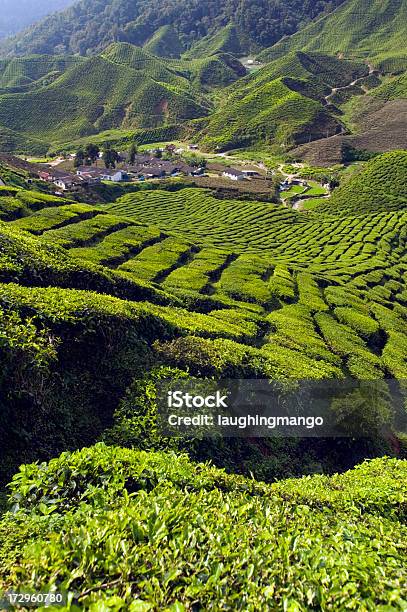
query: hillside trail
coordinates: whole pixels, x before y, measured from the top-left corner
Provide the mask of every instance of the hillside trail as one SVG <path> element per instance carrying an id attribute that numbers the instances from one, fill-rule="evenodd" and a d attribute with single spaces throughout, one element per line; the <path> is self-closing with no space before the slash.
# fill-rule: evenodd
<path id="1" fill-rule="evenodd" d="M 329 105 L 331 99 L 337 92 L 346 90 L 351 88 L 357 85 L 369 76 L 375 73 L 382 75 L 371 63 L 367 61 L 366 63 L 369 69 L 368 75 L 363 76 L 355 79 L 347 85 L 341 87 L 333 88 L 329 94 L 325 98 L 325 102 Z M 368 89 L 362 86 L 361 87 L 367 94 Z"/>

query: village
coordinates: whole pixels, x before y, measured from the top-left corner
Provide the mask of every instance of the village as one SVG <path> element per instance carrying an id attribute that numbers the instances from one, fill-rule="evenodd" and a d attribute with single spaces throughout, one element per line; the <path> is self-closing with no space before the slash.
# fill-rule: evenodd
<path id="1" fill-rule="evenodd" d="M 262 162 L 250 162 L 232 158 L 230 160 L 221 155 L 208 157 L 200 151 L 198 145 L 190 144 L 181 146 L 167 142 L 165 146 L 147 149 L 140 151 L 133 145 L 126 151 L 118 151 L 108 148 L 102 151 L 90 144 L 84 152 L 71 153 L 64 157 L 47 162 L 30 163 L 32 174 L 39 180 L 47 183 L 56 195 L 68 195 L 80 197 L 99 185 L 140 183 L 147 182 L 156 183 L 173 179 L 184 179 L 192 186 L 213 189 L 230 197 L 246 197 L 283 204 L 285 207 L 300 211 L 310 210 L 324 199 L 331 196 L 332 185 L 327 181 L 318 181 L 301 177 L 302 164 L 293 164 L 287 172 L 283 163 L 272 169 L 268 169 Z M 86 151 L 92 151 L 93 146 L 93 151 L 89 157 Z"/>
<path id="2" fill-rule="evenodd" d="M 188 150 L 191 158 L 184 158 L 182 149 L 177 149 L 176 145 L 168 144 L 163 148 L 152 149 L 138 153 L 132 153 L 128 151 L 115 152 L 112 163 L 105 164 L 102 152 L 98 152 L 97 157 L 93 159 L 84 159 L 82 164 L 74 163 L 76 156 L 71 153 L 67 159 L 59 159 L 50 164 L 42 163 L 36 164 L 38 170 L 37 175 L 40 180 L 53 184 L 62 192 L 77 192 L 103 182 L 121 183 L 168 179 L 180 177 L 219 177 L 229 181 L 238 182 L 262 178 L 262 173 L 253 167 L 245 168 L 236 168 L 230 167 L 225 164 L 209 164 L 205 158 L 196 156 L 197 145 L 189 145 Z"/>

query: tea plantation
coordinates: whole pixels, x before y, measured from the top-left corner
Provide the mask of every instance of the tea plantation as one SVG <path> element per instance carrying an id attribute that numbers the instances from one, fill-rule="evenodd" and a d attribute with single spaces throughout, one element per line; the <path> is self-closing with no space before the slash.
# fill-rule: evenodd
<path id="1" fill-rule="evenodd" d="M 11 483 L 10 496 L 13 513 L 5 514 L 0 524 L 0 588 L 57 589 L 65 594 L 69 610 L 242 610 L 353 610 L 367 611 L 404 610 L 406 605 L 404 575 L 406 530 L 405 526 L 406 462 L 390 459 L 379 459 L 362 464 L 352 471 L 331 477 L 317 476 L 282 482 L 271 486 L 229 475 L 208 465 L 191 463 L 185 455 L 127 450 L 99 444 L 45 463 L 23 466 Z"/>
<path id="2" fill-rule="evenodd" d="M 268 202 L 219 199 L 209 190 L 187 187 L 174 192 L 161 189 L 128 194 L 109 204 L 88 205 L 27 189 L 22 174 L 8 167 L 9 184 L 0 191 L 0 481 L 8 482 L 20 463 L 49 460 L 64 451 L 90 447 L 44 463 L 23 466 L 12 481 L 8 509 L 0 521 L 0 588 L 61 588 L 69 597 L 66 609 L 115 610 L 386 610 L 405 610 L 404 542 L 405 462 L 394 458 L 375 459 L 348 471 L 366 458 L 406 455 L 404 419 L 407 370 L 406 152 L 378 155 L 311 212 L 302 213 Z M 357 418 L 367 435 L 362 439 L 316 439 L 186 440 L 162 437 L 157 424 L 157 381 L 166 377 L 190 377 L 265 378 L 290 384 L 301 379 L 362 381 L 359 393 L 344 397 L 337 414 L 339 419 Z M 394 411 L 388 397 L 387 379 L 398 379 L 399 404 Z M 311 472 L 342 475 L 318 475 L 272 484 L 260 484 Z M 378 402 L 370 403 L 368 381 L 375 381 Z M 386 436 L 377 436 L 377 425 L 385 427 Z"/>

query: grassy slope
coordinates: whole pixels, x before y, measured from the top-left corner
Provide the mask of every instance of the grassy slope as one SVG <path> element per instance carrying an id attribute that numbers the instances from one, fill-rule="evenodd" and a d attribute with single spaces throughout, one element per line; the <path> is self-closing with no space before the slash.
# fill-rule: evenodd
<path id="1" fill-rule="evenodd" d="M 407 187 L 405 180 L 407 173 L 407 151 L 397 151 L 382 155 L 367 163 L 360 173 L 353 177 L 344 185 L 335 190 L 330 201 L 317 208 L 327 213 L 364 214 L 381 210 L 401 209 L 407 206 Z"/>
<path id="2" fill-rule="evenodd" d="M 256 74 L 256 83 L 260 83 L 265 82 L 269 79 L 287 76 L 295 78 L 310 79 L 314 82 L 323 84 L 333 87 L 339 87 L 347 85 L 352 81 L 367 74 L 369 69 L 361 62 L 355 62 L 344 60 L 340 60 L 335 57 L 314 52 L 294 51 L 286 55 L 271 62 Z"/>
<path id="3" fill-rule="evenodd" d="M 0 123 L 34 137 L 62 141 L 79 137 L 114 127 L 154 127 L 165 122 L 173 123 L 205 114 L 206 110 L 194 101 L 188 79 L 169 69 L 154 58 L 131 46 L 133 63 L 131 67 L 120 59 L 129 54 L 126 46 L 119 45 L 108 50 L 105 55 L 91 58 L 69 70 L 50 86 L 25 94 L 3 95 L 0 99 Z M 42 112 L 46 107 L 47 113 Z"/>
<path id="4" fill-rule="evenodd" d="M 218 146 L 221 150 L 252 144 L 256 142 L 270 142 L 274 140 L 282 144 L 288 144 L 299 139 L 325 135 L 326 129 L 330 134 L 339 130 L 339 125 L 323 108 L 321 103 L 296 91 L 307 87 L 307 83 L 283 78 L 273 79 L 273 75 L 269 75 L 266 67 L 261 73 L 247 78 L 233 86 L 220 109 L 211 116 L 207 126 L 202 133 L 202 144 L 211 150 Z M 318 96 L 313 86 L 313 95 Z"/>
<path id="5" fill-rule="evenodd" d="M 226 54 L 194 62 L 160 59 L 133 45 L 119 43 L 110 46 L 102 55 L 93 57 L 74 65 L 50 85 L 22 93 L 0 95 L 0 125 L 4 126 L 3 132 L 4 150 L 10 150 L 16 140 L 16 150 L 20 149 L 21 134 L 32 140 L 40 140 L 46 143 L 62 143 L 115 128 L 129 129 L 148 128 L 174 124 L 206 115 L 210 104 L 203 92 L 214 87 L 230 84 L 245 72 L 241 64 Z M 28 148 L 31 152 L 35 146 L 30 143 Z"/>
<path id="6" fill-rule="evenodd" d="M 32 55 L 27 57 L 6 59 L 0 60 L 0 90 L 22 88 L 34 85 L 39 81 L 43 84 L 47 79 L 54 80 L 61 74 L 73 66 L 81 63 L 82 59 L 77 57 L 67 56 Z"/>
<path id="7" fill-rule="evenodd" d="M 399 68 L 402 64 L 407 65 L 407 55 L 404 50 L 405 46 L 405 25 L 407 18 L 407 0 L 348 0 L 332 13 L 316 20 L 297 33 L 283 40 L 261 54 L 260 58 L 264 61 L 268 61 L 281 57 L 294 50 L 325 52 L 331 54 L 343 53 L 347 56 L 369 58 L 376 64 L 389 71 Z"/>
<path id="8" fill-rule="evenodd" d="M 238 56 L 242 55 L 243 49 L 250 47 L 247 43 L 248 36 L 243 34 L 235 25 L 231 23 L 226 26 L 215 33 L 204 38 L 195 44 L 184 56 L 186 59 L 200 58 L 218 53 L 229 53 Z"/>
<path id="9" fill-rule="evenodd" d="M 400 98 L 407 99 L 407 73 L 405 73 L 399 76 L 384 84 L 377 88 L 372 94 L 375 97 L 387 101 L 392 100 L 396 100 Z"/>
<path id="10" fill-rule="evenodd" d="M 177 33 L 173 27 L 169 25 L 163 26 L 157 30 L 149 40 L 144 44 L 143 48 L 150 54 L 161 57 L 174 58 L 179 58 L 184 50 Z"/>

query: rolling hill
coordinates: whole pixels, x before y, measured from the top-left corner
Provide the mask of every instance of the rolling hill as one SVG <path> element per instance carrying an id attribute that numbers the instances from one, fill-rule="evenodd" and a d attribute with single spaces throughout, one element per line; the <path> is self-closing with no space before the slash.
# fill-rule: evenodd
<path id="1" fill-rule="evenodd" d="M 229 53 L 238 57 L 244 54 L 244 50 L 255 47 L 255 43 L 250 40 L 250 36 L 232 23 L 212 34 L 207 36 L 202 39 L 193 45 L 191 49 L 184 55 L 186 59 L 200 58 L 209 56 L 218 53 Z"/>
<path id="2" fill-rule="evenodd" d="M 271 61 L 295 50 L 324 52 L 333 55 L 343 54 L 347 57 L 370 60 L 384 71 L 389 72 L 396 72 L 407 67 L 407 53 L 405 49 L 406 24 L 407 20 L 407 0 L 346 0 L 335 11 L 316 20 L 297 33 L 287 37 L 269 49 L 262 52 L 259 56 L 260 61 Z"/>
<path id="3" fill-rule="evenodd" d="M 368 75 L 369 70 L 365 63 L 359 61 L 341 60 L 336 57 L 314 52 L 294 51 L 278 59 L 268 63 L 264 68 L 258 71 L 252 80 L 253 85 L 260 85 L 266 83 L 269 79 L 273 79 L 281 77 L 288 77 L 310 80 L 315 87 L 319 83 L 330 91 L 331 88 L 344 86 L 355 80 Z"/>
<path id="4" fill-rule="evenodd" d="M 22 90 L 26 90 L 33 87 L 44 86 L 57 79 L 63 73 L 70 68 L 81 63 L 82 58 L 70 56 L 57 56 L 35 55 L 22 58 L 13 58 L 0 60 L 0 91 L 5 90 L 15 91 Z"/>
<path id="5" fill-rule="evenodd" d="M 333 212 L 347 214 L 363 214 L 384 211 L 405 209 L 407 205 L 407 186 L 404 181 L 407 171 L 407 151 L 395 151 L 381 155 L 367 163 L 365 167 L 345 184 L 334 191 L 331 199 L 324 205 L 320 206 L 318 210 L 329 214 Z"/>
<path id="6" fill-rule="evenodd" d="M 63 66 L 67 69 L 49 85 L 43 87 L 41 81 L 24 93 L 6 94 L 0 96 L 0 123 L 6 130 L 25 135 L 28 139 L 41 140 L 45 144 L 68 141 L 114 128 L 135 129 L 171 125 L 207 115 L 211 104 L 202 92 L 213 87 L 228 84 L 246 72 L 241 64 L 231 57 L 222 55 L 190 63 L 159 59 L 143 50 L 126 43 L 115 43 L 98 56 L 79 61 L 75 59 L 69 69 L 69 58 Z M 4 64 L 7 69 L 3 75 L 3 85 L 29 81 L 28 74 L 33 78 L 33 69 L 37 64 L 37 58 L 6 60 Z M 43 73 L 59 64 L 58 57 L 51 63 L 42 57 L 38 61 Z"/>
<path id="7" fill-rule="evenodd" d="M 185 49 L 189 48 L 192 44 L 208 35 L 213 35 L 232 22 L 248 35 L 240 42 L 247 44 L 248 38 L 255 44 L 255 48 L 263 48 L 276 42 L 284 35 L 293 33 L 301 26 L 325 10 L 330 10 L 344 0 L 308 0 L 304 1 L 292 0 L 282 3 L 277 0 L 254 0 L 250 2 L 237 0 L 214 0 L 208 5 L 202 4 L 198 7 L 195 0 L 181 0 L 175 3 L 168 0 L 132 0 L 78 0 L 75 5 L 59 15 L 51 16 L 15 38 L 4 42 L 0 47 L 0 54 L 28 55 L 34 53 L 59 53 L 88 55 L 100 52 L 111 43 L 119 41 L 142 45 L 148 41 L 162 46 L 163 36 L 168 40 L 168 30 L 162 30 L 163 26 L 173 25 Z"/>
<path id="8" fill-rule="evenodd" d="M 332 84 L 343 83 L 356 74 L 362 74 L 367 70 L 365 66 L 349 62 L 343 62 L 319 54 L 307 55 L 298 53 L 287 57 L 282 61 L 272 62 L 257 72 L 238 81 L 229 87 L 220 107 L 212 114 L 199 136 L 203 146 L 211 150 L 218 148 L 222 150 L 240 147 L 257 143 L 270 143 L 275 142 L 286 147 L 334 135 L 341 132 L 343 128 L 339 120 L 326 107 L 324 96 L 331 91 Z M 295 78 L 284 76 L 291 73 Z"/>
<path id="9" fill-rule="evenodd" d="M 173 58 L 179 58 L 184 51 L 183 47 L 176 31 L 173 26 L 169 25 L 160 27 L 147 42 L 142 47 L 149 53 L 155 56 Z"/>

